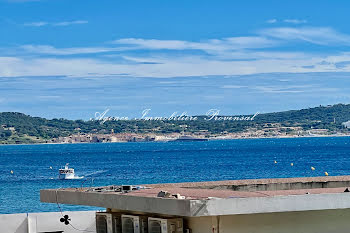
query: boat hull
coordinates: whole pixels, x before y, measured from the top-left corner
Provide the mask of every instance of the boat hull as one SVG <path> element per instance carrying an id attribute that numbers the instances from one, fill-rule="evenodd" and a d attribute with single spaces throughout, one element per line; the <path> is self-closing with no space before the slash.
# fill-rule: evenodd
<path id="1" fill-rule="evenodd" d="M 59 179 L 75 179 L 75 177 L 74 173 L 72 174 L 59 174 Z"/>

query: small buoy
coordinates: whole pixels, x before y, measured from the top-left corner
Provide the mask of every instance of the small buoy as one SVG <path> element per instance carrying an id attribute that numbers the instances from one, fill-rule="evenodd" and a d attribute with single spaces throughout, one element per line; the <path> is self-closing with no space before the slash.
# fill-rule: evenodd
<path id="1" fill-rule="evenodd" d="M 315 170 L 315 168 L 313 167 L 311 167 L 311 170 Z"/>
<path id="2" fill-rule="evenodd" d="M 329 175 L 328 172 L 325 172 L 325 176 L 328 176 Z"/>
<path id="3" fill-rule="evenodd" d="M 291 166 L 294 166 L 294 163 L 291 163 Z"/>
<path id="4" fill-rule="evenodd" d="M 52 166 L 48 167 L 51 169 L 52 169 Z"/>
<path id="5" fill-rule="evenodd" d="M 10 173 L 13 174 L 14 174 L 13 170 L 11 170 Z"/>
<path id="6" fill-rule="evenodd" d="M 275 159 L 274 163 L 277 164 L 277 161 Z"/>

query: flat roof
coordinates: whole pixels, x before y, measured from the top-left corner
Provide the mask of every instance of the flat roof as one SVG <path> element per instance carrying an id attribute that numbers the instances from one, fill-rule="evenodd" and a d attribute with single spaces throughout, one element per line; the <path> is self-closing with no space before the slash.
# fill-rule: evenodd
<path id="1" fill-rule="evenodd" d="M 277 178 L 259 179 L 255 179 L 233 180 L 212 181 L 196 182 L 174 183 L 166 183 L 152 184 L 149 186 L 156 187 L 192 187 L 205 186 L 207 187 L 219 185 L 239 185 L 262 184 L 266 184 L 281 183 L 279 184 L 302 182 L 302 183 L 313 182 L 329 182 L 336 181 L 334 182 L 350 181 L 350 175 L 348 176 L 332 176 L 310 177 L 304 177 L 282 178 Z"/>
<path id="2" fill-rule="evenodd" d="M 183 183 L 134 185 L 136 190 L 124 193 L 120 191 L 120 186 L 116 185 L 92 188 L 72 188 L 53 190 L 41 190 L 41 201 L 44 202 L 95 206 L 109 208 L 129 212 L 140 212 L 181 216 L 208 216 L 242 214 L 315 210 L 334 209 L 341 209 L 350 208 L 350 192 L 344 192 L 350 185 L 350 176 L 330 176 L 326 177 L 289 178 L 269 179 L 237 180 Z M 165 197 L 160 197 L 159 192 L 165 192 L 169 194 Z M 177 198 L 175 194 L 179 194 L 182 198 Z"/>

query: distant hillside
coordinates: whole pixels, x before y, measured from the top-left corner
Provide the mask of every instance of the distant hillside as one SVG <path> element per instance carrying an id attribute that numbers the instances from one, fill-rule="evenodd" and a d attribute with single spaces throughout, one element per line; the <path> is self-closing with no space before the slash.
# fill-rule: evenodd
<path id="1" fill-rule="evenodd" d="M 258 119 L 261 121 L 280 122 L 306 122 L 321 121 L 327 123 L 333 122 L 335 117 L 336 122 L 345 122 L 350 120 L 350 104 L 337 104 L 335 105 L 321 106 L 313 108 L 280 112 L 263 114 L 259 115 Z"/>
<path id="2" fill-rule="evenodd" d="M 327 129 L 331 132 L 348 131 L 343 127 L 342 122 L 350 121 L 350 105 L 340 104 L 329 106 L 321 106 L 313 108 L 280 112 L 261 114 L 256 117 L 253 121 L 208 121 L 204 120 L 204 116 L 199 116 L 197 121 L 148 121 L 140 120 L 108 121 L 101 125 L 99 121 L 91 121 L 56 119 L 50 120 L 38 117 L 32 117 L 21 113 L 9 112 L 0 113 L 0 143 L 12 144 L 13 143 L 36 143 L 51 142 L 53 138 L 63 137 L 79 133 L 84 134 L 88 133 L 99 134 L 111 133 L 112 129 L 114 133 L 121 133 L 125 132 L 142 134 L 147 133 L 163 134 L 176 133 L 181 133 L 184 129 L 186 133 L 205 132 L 209 134 L 221 134 L 237 132 L 241 132 L 250 129 L 260 129 L 264 127 L 268 124 L 278 123 L 279 127 L 291 126 L 300 127 L 303 129 Z"/>

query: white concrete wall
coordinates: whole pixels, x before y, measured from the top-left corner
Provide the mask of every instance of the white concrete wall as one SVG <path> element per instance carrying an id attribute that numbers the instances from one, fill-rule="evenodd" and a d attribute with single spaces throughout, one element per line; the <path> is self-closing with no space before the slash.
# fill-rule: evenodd
<path id="1" fill-rule="evenodd" d="M 342 210 L 308 211 L 300 212 L 270 213 L 264 214 L 232 215 L 208 217 L 194 217 L 186 218 L 188 223 L 188 227 L 192 229 L 192 233 L 350 233 L 350 209 L 344 209 Z M 16 214 L 0 215 L 0 233 L 31 233 L 55 231 L 64 231 L 64 233 L 74 233 L 86 231 L 91 233 L 95 232 L 95 211 L 78 211 L 74 212 L 63 212 L 68 215 L 72 219 L 71 224 L 78 229 L 83 231 L 77 231 L 69 225 L 67 226 L 60 222 L 61 213 L 57 212 L 45 213 Z"/>
<path id="2" fill-rule="evenodd" d="M 343 210 L 308 211 L 302 212 L 295 212 L 275 213 L 261 214 L 237 215 L 214 217 L 192 217 L 188 219 L 189 228 L 191 228 L 193 233 L 350 233 L 350 209 L 345 209 Z"/>
<path id="3" fill-rule="evenodd" d="M 71 225 L 66 225 L 60 222 L 60 219 L 62 216 L 60 212 L 44 212 L 40 213 L 18 214 L 6 214 L 0 215 L 0 233 L 34 233 L 41 232 L 60 231 L 64 231 L 64 233 L 75 233 L 80 232 L 75 229 L 73 227 L 77 228 L 79 230 L 88 232 L 92 233 L 96 231 L 95 228 L 95 211 L 73 211 L 71 212 L 63 212 L 63 215 L 67 214 L 71 220 Z"/>
<path id="4" fill-rule="evenodd" d="M 0 216 L 0 232 L 3 233 L 27 233 L 28 231 L 27 214 L 3 214 L 1 215 Z"/>

